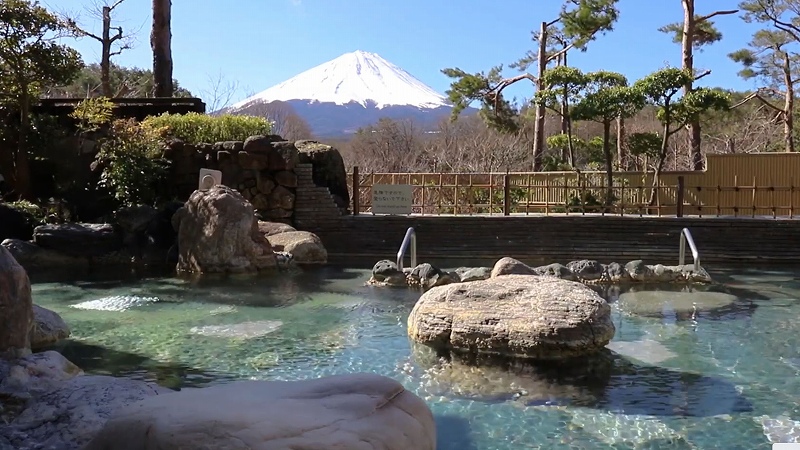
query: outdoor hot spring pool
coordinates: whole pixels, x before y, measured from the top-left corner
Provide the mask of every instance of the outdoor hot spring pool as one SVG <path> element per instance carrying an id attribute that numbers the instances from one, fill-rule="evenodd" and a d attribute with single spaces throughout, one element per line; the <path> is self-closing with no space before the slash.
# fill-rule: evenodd
<path id="1" fill-rule="evenodd" d="M 711 294 L 610 293 L 617 333 L 610 347 L 617 354 L 609 369 L 593 375 L 563 379 L 548 378 L 531 370 L 512 372 L 498 367 L 474 368 L 438 360 L 426 350 L 411 346 L 406 336 L 406 318 L 420 293 L 412 290 L 366 287 L 369 271 L 327 267 L 289 276 L 208 278 L 200 282 L 171 278 L 51 283 L 33 281 L 34 302 L 59 312 L 72 328 L 73 338 L 57 348 L 88 372 L 151 380 L 172 388 L 209 385 L 239 379 L 291 380 L 357 371 L 373 372 L 393 377 L 426 400 L 437 418 L 439 449 L 465 450 L 476 449 L 769 449 L 771 442 L 800 442 L 800 276 L 787 271 L 714 270 L 711 274 L 726 285 Z M 120 297 L 112 310 L 79 309 L 97 307 L 97 303 L 84 303 L 110 296 L 131 296 L 158 301 L 139 300 L 132 306 Z"/>

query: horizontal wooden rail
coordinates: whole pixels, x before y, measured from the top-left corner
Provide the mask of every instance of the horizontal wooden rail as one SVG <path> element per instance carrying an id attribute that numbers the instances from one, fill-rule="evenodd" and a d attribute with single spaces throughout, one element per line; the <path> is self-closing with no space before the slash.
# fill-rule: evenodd
<path id="1" fill-rule="evenodd" d="M 425 215 L 523 215 L 580 214 L 655 216 L 764 216 L 793 218 L 800 203 L 800 187 L 791 182 L 787 185 L 758 184 L 756 179 L 741 185 L 734 176 L 734 184 L 704 184 L 696 172 L 675 172 L 663 174 L 655 184 L 652 173 L 632 172 L 615 172 L 611 187 L 607 186 L 607 175 L 601 172 L 483 173 L 375 173 L 363 174 L 355 169 L 349 179 L 354 214 L 371 212 L 372 186 L 380 184 L 404 184 L 413 186 L 412 214 Z"/>

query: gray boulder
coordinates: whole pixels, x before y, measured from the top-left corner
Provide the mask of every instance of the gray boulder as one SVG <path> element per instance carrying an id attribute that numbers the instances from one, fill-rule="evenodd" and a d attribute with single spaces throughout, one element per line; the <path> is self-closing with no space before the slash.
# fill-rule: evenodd
<path id="1" fill-rule="evenodd" d="M 43 248 L 56 251 L 74 257 L 91 257 L 100 256 L 119 251 L 123 249 L 123 239 L 121 233 L 117 232 L 111 224 L 98 224 L 68 223 L 66 224 L 49 224 L 36 227 L 33 233 L 33 242 Z"/>
<path id="2" fill-rule="evenodd" d="M 491 276 L 492 278 L 505 275 L 537 275 L 536 270 L 525 264 L 511 257 L 504 257 L 497 261 L 492 269 Z"/>
<path id="3" fill-rule="evenodd" d="M 504 275 L 484 280 L 436 287 L 424 293 L 416 304 L 408 318 L 408 334 L 413 341 L 440 350 L 449 350 L 458 353 L 482 354 L 543 360 L 554 360 L 589 355 L 601 351 L 615 335 L 615 327 L 611 320 L 609 304 L 591 289 L 582 284 L 549 277 L 526 275 Z"/>
<path id="4" fill-rule="evenodd" d="M 33 326 L 31 332 L 31 348 L 35 350 L 50 346 L 70 336 L 70 328 L 63 319 L 55 312 L 37 305 L 33 305 Z"/>
<path id="5" fill-rule="evenodd" d="M 33 324 L 33 311 L 30 281 L 26 272 L 23 268 L 4 246 L 0 246 L 0 356 L 8 356 L 13 357 L 27 355 L 30 351 L 30 335 Z"/>
<path id="6" fill-rule="evenodd" d="M 391 286 L 405 286 L 407 285 L 405 273 L 401 272 L 395 262 L 388 260 L 381 260 L 376 263 L 373 268 L 370 283 L 377 284 L 383 284 Z"/>
<path id="7" fill-rule="evenodd" d="M 177 268 L 178 272 L 212 273 L 226 272 L 237 273 L 277 268 L 277 260 L 269 242 L 259 230 L 253 207 L 239 192 L 226 186 L 217 185 L 205 191 L 197 190 L 191 195 L 185 206 L 176 212 L 172 220 L 173 226 L 178 232 L 178 247 L 179 257 Z"/>

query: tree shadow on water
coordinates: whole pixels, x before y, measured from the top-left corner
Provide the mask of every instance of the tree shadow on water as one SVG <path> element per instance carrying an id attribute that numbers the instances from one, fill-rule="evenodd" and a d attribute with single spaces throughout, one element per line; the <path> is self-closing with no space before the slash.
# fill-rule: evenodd
<path id="1" fill-rule="evenodd" d="M 537 363 L 493 357 L 468 357 L 453 355 L 437 355 L 414 344 L 412 351 L 413 359 L 425 372 L 423 388 L 432 394 L 492 403 L 505 402 L 519 402 L 526 406 L 557 405 L 583 407 L 630 415 L 689 417 L 706 417 L 752 411 L 752 405 L 748 399 L 739 393 L 734 385 L 721 378 L 636 363 L 610 351 L 591 357 L 564 362 L 551 362 Z"/>
<path id="2" fill-rule="evenodd" d="M 47 349 L 57 351 L 80 368 L 87 374 L 121 377 L 157 383 L 162 386 L 175 390 L 179 390 L 185 387 L 200 387 L 223 380 L 232 380 L 236 378 L 231 374 L 207 371 L 181 364 L 160 362 L 134 353 L 124 352 L 71 340 L 67 340 Z"/>
<path id="3" fill-rule="evenodd" d="M 437 439 L 437 450 L 479 450 L 476 444 L 471 438 L 471 428 L 468 420 L 464 418 L 452 415 L 435 415 Z"/>

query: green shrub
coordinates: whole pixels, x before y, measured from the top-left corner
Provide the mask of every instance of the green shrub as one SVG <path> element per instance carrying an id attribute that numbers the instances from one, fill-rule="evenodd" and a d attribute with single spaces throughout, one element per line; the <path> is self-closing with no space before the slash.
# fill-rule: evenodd
<path id="1" fill-rule="evenodd" d="M 96 98 L 89 98 L 82 101 L 78 104 L 70 115 L 78 121 L 78 127 L 81 132 L 89 132 L 96 131 L 110 123 L 113 118 L 113 113 L 114 105 L 107 97 L 98 97 Z"/>
<path id="2" fill-rule="evenodd" d="M 117 200 L 126 205 L 155 204 L 159 199 L 159 186 L 168 173 L 169 161 L 162 158 L 163 148 L 163 129 L 138 123 L 132 119 L 119 119 L 111 123 L 110 136 L 102 141 L 96 158 L 103 168 L 99 184 L 112 192 Z"/>
<path id="3" fill-rule="evenodd" d="M 229 114 L 218 116 L 211 116 L 197 113 L 179 114 L 170 114 L 166 113 L 161 115 L 148 117 L 141 123 L 145 126 L 162 129 L 170 136 L 181 140 L 189 144 L 212 143 L 227 141 L 242 141 L 251 136 L 271 134 L 271 124 L 267 119 L 259 117 Z"/>

